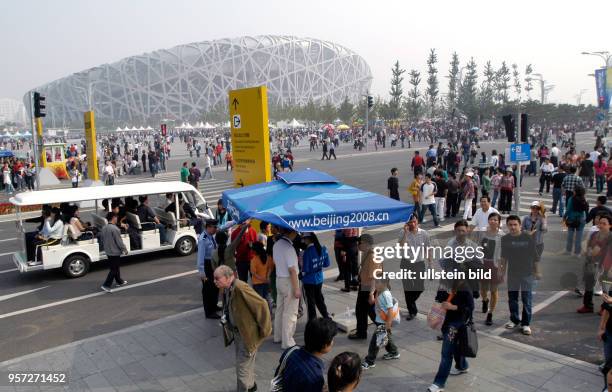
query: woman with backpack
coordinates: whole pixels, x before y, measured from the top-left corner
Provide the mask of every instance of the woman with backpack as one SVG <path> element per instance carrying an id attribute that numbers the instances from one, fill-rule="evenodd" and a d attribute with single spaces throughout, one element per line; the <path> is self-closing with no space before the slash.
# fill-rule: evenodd
<path id="1" fill-rule="evenodd" d="M 585 188 L 577 185 L 574 190 L 574 194 L 568 199 L 567 206 L 564 216 L 564 222 L 568 229 L 568 234 L 566 244 L 566 249 L 565 254 L 568 255 L 572 253 L 572 248 L 574 248 L 574 254 L 578 257 L 581 253 L 581 244 L 586 220 L 586 216 L 589 210 L 589 205 L 585 198 Z"/>
<path id="2" fill-rule="evenodd" d="M 308 311 L 308 320 L 316 319 L 316 310 L 317 308 L 323 318 L 330 318 L 322 292 L 322 286 L 324 278 L 323 273 L 323 269 L 330 266 L 330 261 L 326 247 L 321 246 L 317 237 L 314 233 L 309 232 L 302 235 L 303 241 L 306 247 L 302 254 L 301 267 L 301 277 L 306 299 Z"/>
<path id="3" fill-rule="evenodd" d="M 392 339 L 392 326 L 400 322 L 398 301 L 392 297 L 388 279 L 378 279 L 375 284 L 375 292 L 370 292 L 369 303 L 375 306 L 375 317 L 376 331 L 372 336 L 369 346 L 368 353 L 362 365 L 362 369 L 366 370 L 376 366 L 375 362 L 380 348 L 384 346 L 387 352 L 383 356 L 384 360 L 400 359 L 400 354 Z"/>

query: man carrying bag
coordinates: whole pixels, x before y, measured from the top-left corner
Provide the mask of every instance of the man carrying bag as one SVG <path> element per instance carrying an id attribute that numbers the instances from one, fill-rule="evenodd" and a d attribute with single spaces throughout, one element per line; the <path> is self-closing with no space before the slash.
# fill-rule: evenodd
<path id="1" fill-rule="evenodd" d="M 237 392 L 244 392 L 257 391 L 255 380 L 255 360 L 258 348 L 266 337 L 271 336 L 272 328 L 270 313 L 267 301 L 260 296 L 246 283 L 236 278 L 233 270 L 225 265 L 220 265 L 214 272 L 214 282 L 219 289 L 223 289 L 223 315 L 221 319 L 226 346 L 234 342 L 236 351 Z"/>

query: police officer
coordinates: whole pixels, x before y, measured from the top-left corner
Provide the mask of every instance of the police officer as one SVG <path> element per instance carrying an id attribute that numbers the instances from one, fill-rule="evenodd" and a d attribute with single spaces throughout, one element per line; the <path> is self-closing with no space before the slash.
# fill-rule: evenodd
<path id="1" fill-rule="evenodd" d="M 218 289 L 214 284 L 212 260 L 213 253 L 217 251 L 217 244 L 215 240 L 215 235 L 217 231 L 218 221 L 214 219 L 208 219 L 205 224 L 205 229 L 200 235 L 198 241 L 197 266 L 202 282 L 202 293 L 203 305 L 206 317 L 210 319 L 219 319 L 220 315 L 216 312 L 219 310 L 217 306 L 218 298 Z"/>

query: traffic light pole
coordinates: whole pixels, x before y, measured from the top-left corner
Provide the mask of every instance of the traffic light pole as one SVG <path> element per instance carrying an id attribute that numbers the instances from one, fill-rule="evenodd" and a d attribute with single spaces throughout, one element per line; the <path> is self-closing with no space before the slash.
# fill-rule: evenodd
<path id="1" fill-rule="evenodd" d="M 40 168 L 39 161 L 38 134 L 34 121 L 34 114 L 33 93 L 31 90 L 29 94 L 30 112 L 30 117 L 32 136 L 32 147 L 34 159 L 35 171 L 35 182 L 36 190 L 39 190 L 40 186 L 39 175 Z M 38 119 L 36 119 L 37 123 L 38 123 Z"/>
<path id="2" fill-rule="evenodd" d="M 365 132 L 364 139 L 367 140 L 368 140 L 369 136 L 369 90 L 366 95 L 366 104 L 365 123 Z M 367 150 L 367 142 L 366 144 L 366 152 Z"/>
<path id="3" fill-rule="evenodd" d="M 521 197 L 520 193 L 521 183 L 521 162 L 517 160 L 517 171 L 516 176 L 517 180 L 516 195 L 516 200 L 515 200 L 517 215 L 520 215 L 520 203 Z M 523 141 L 521 139 L 521 124 L 522 118 L 520 108 L 520 103 L 517 118 L 516 136 L 515 139 L 520 145 Z"/>

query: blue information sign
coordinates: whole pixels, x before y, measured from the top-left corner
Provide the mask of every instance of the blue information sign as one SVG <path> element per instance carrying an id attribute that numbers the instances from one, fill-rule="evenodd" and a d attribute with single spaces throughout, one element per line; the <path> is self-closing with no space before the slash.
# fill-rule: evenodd
<path id="1" fill-rule="evenodd" d="M 519 162 L 530 161 L 531 156 L 530 155 L 530 145 L 527 143 L 523 143 L 521 144 L 512 144 L 510 148 L 510 161 L 515 162 Z"/>

